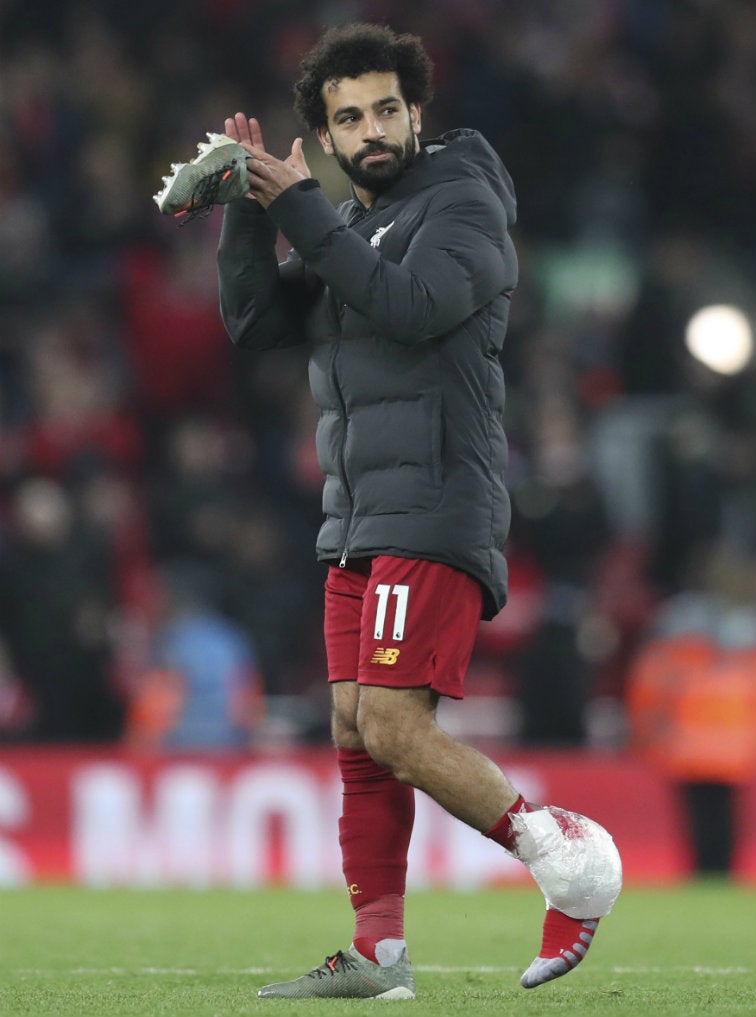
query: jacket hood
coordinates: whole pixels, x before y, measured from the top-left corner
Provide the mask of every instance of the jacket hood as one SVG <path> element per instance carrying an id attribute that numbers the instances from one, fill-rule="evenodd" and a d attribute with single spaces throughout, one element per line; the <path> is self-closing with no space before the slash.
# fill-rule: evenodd
<path id="1" fill-rule="evenodd" d="M 376 199 L 375 208 L 380 209 L 409 194 L 443 182 L 473 178 L 480 180 L 496 194 L 505 209 L 508 225 L 512 226 L 516 221 L 517 204 L 512 180 L 501 159 L 485 138 L 477 130 L 461 128 L 444 133 L 437 138 L 421 142 L 421 150 L 416 159 L 396 183 Z"/>

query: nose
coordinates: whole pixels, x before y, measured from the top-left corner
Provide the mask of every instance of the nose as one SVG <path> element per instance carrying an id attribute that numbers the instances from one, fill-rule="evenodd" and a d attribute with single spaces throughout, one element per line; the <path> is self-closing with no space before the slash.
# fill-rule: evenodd
<path id="1" fill-rule="evenodd" d="M 373 141 L 385 138 L 385 132 L 378 117 L 372 114 L 366 116 L 364 121 L 365 133 L 365 140 L 369 140 Z"/>

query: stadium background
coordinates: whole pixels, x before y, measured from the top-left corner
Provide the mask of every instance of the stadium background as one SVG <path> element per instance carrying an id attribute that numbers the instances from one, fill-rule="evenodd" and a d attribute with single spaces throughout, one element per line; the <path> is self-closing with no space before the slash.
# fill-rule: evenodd
<path id="1" fill-rule="evenodd" d="M 689 0 L 397 2 L 206 2 L 33 4 L 4 0 L 0 12 L 0 878 L 7 883 L 58 877 L 92 881 L 316 881 L 332 878 L 295 846 L 313 842 L 312 826 L 294 832 L 279 797 L 284 786 L 330 787 L 321 625 L 322 567 L 313 561 L 321 498 L 303 350 L 252 358 L 230 348 L 218 316 L 214 262 L 221 212 L 180 229 L 150 201 L 170 163 L 192 157 L 197 142 L 238 108 L 260 117 L 269 149 L 283 156 L 300 128 L 290 111 L 290 89 L 299 58 L 326 25 L 364 18 L 422 35 L 436 64 L 437 98 L 426 112 L 424 137 L 457 126 L 479 127 L 499 151 L 516 181 L 521 219 L 514 233 L 522 272 L 503 360 L 509 389 L 512 603 L 494 624 L 482 626 L 465 704 L 444 714 L 444 723 L 520 769 L 534 788 L 620 826 L 631 857 L 649 808 L 659 818 L 655 862 L 631 869 L 637 878 L 678 878 L 695 867 L 683 804 L 702 804 L 736 825 L 733 872 L 754 880 L 756 709 L 756 377 L 751 360 L 729 375 L 706 366 L 685 347 L 690 317 L 706 305 L 734 305 L 753 321 L 756 259 L 756 11 L 749 2 Z M 446 855 L 417 861 L 417 878 L 464 883 L 477 850 L 464 841 L 458 870 Z M 344 196 L 344 182 L 307 138 L 310 165 L 333 200 Z M 206 838 L 221 795 L 231 831 L 220 846 Z M 86 833 L 109 826 L 130 846 L 126 858 Z M 327 830 L 333 805 L 327 790 L 312 823 Z M 193 868 L 183 845 L 202 843 L 210 861 Z M 645 650 L 651 635 L 670 653 L 650 660 Z M 479 878 L 512 878 L 482 861 Z"/>

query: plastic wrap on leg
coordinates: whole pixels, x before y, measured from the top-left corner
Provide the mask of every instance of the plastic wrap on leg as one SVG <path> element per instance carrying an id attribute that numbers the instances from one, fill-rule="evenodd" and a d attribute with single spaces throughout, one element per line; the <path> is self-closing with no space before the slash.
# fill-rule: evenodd
<path id="1" fill-rule="evenodd" d="M 515 855 L 526 865 L 545 897 L 548 905 L 575 919 L 595 919 L 607 915 L 611 910 L 622 888 L 622 868 L 619 853 L 610 834 L 600 825 L 584 816 L 550 806 L 532 812 L 511 814 L 511 822 L 516 838 Z"/>

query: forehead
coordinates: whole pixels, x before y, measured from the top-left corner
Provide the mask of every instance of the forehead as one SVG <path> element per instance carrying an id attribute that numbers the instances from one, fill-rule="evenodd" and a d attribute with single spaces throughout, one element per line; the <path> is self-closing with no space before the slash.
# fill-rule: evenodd
<path id="1" fill-rule="evenodd" d="M 355 78 L 346 78 L 327 80 L 322 87 L 322 93 L 329 119 L 337 109 L 348 107 L 363 109 L 369 108 L 387 97 L 401 98 L 401 89 L 397 74 L 393 72 L 370 72 Z"/>

